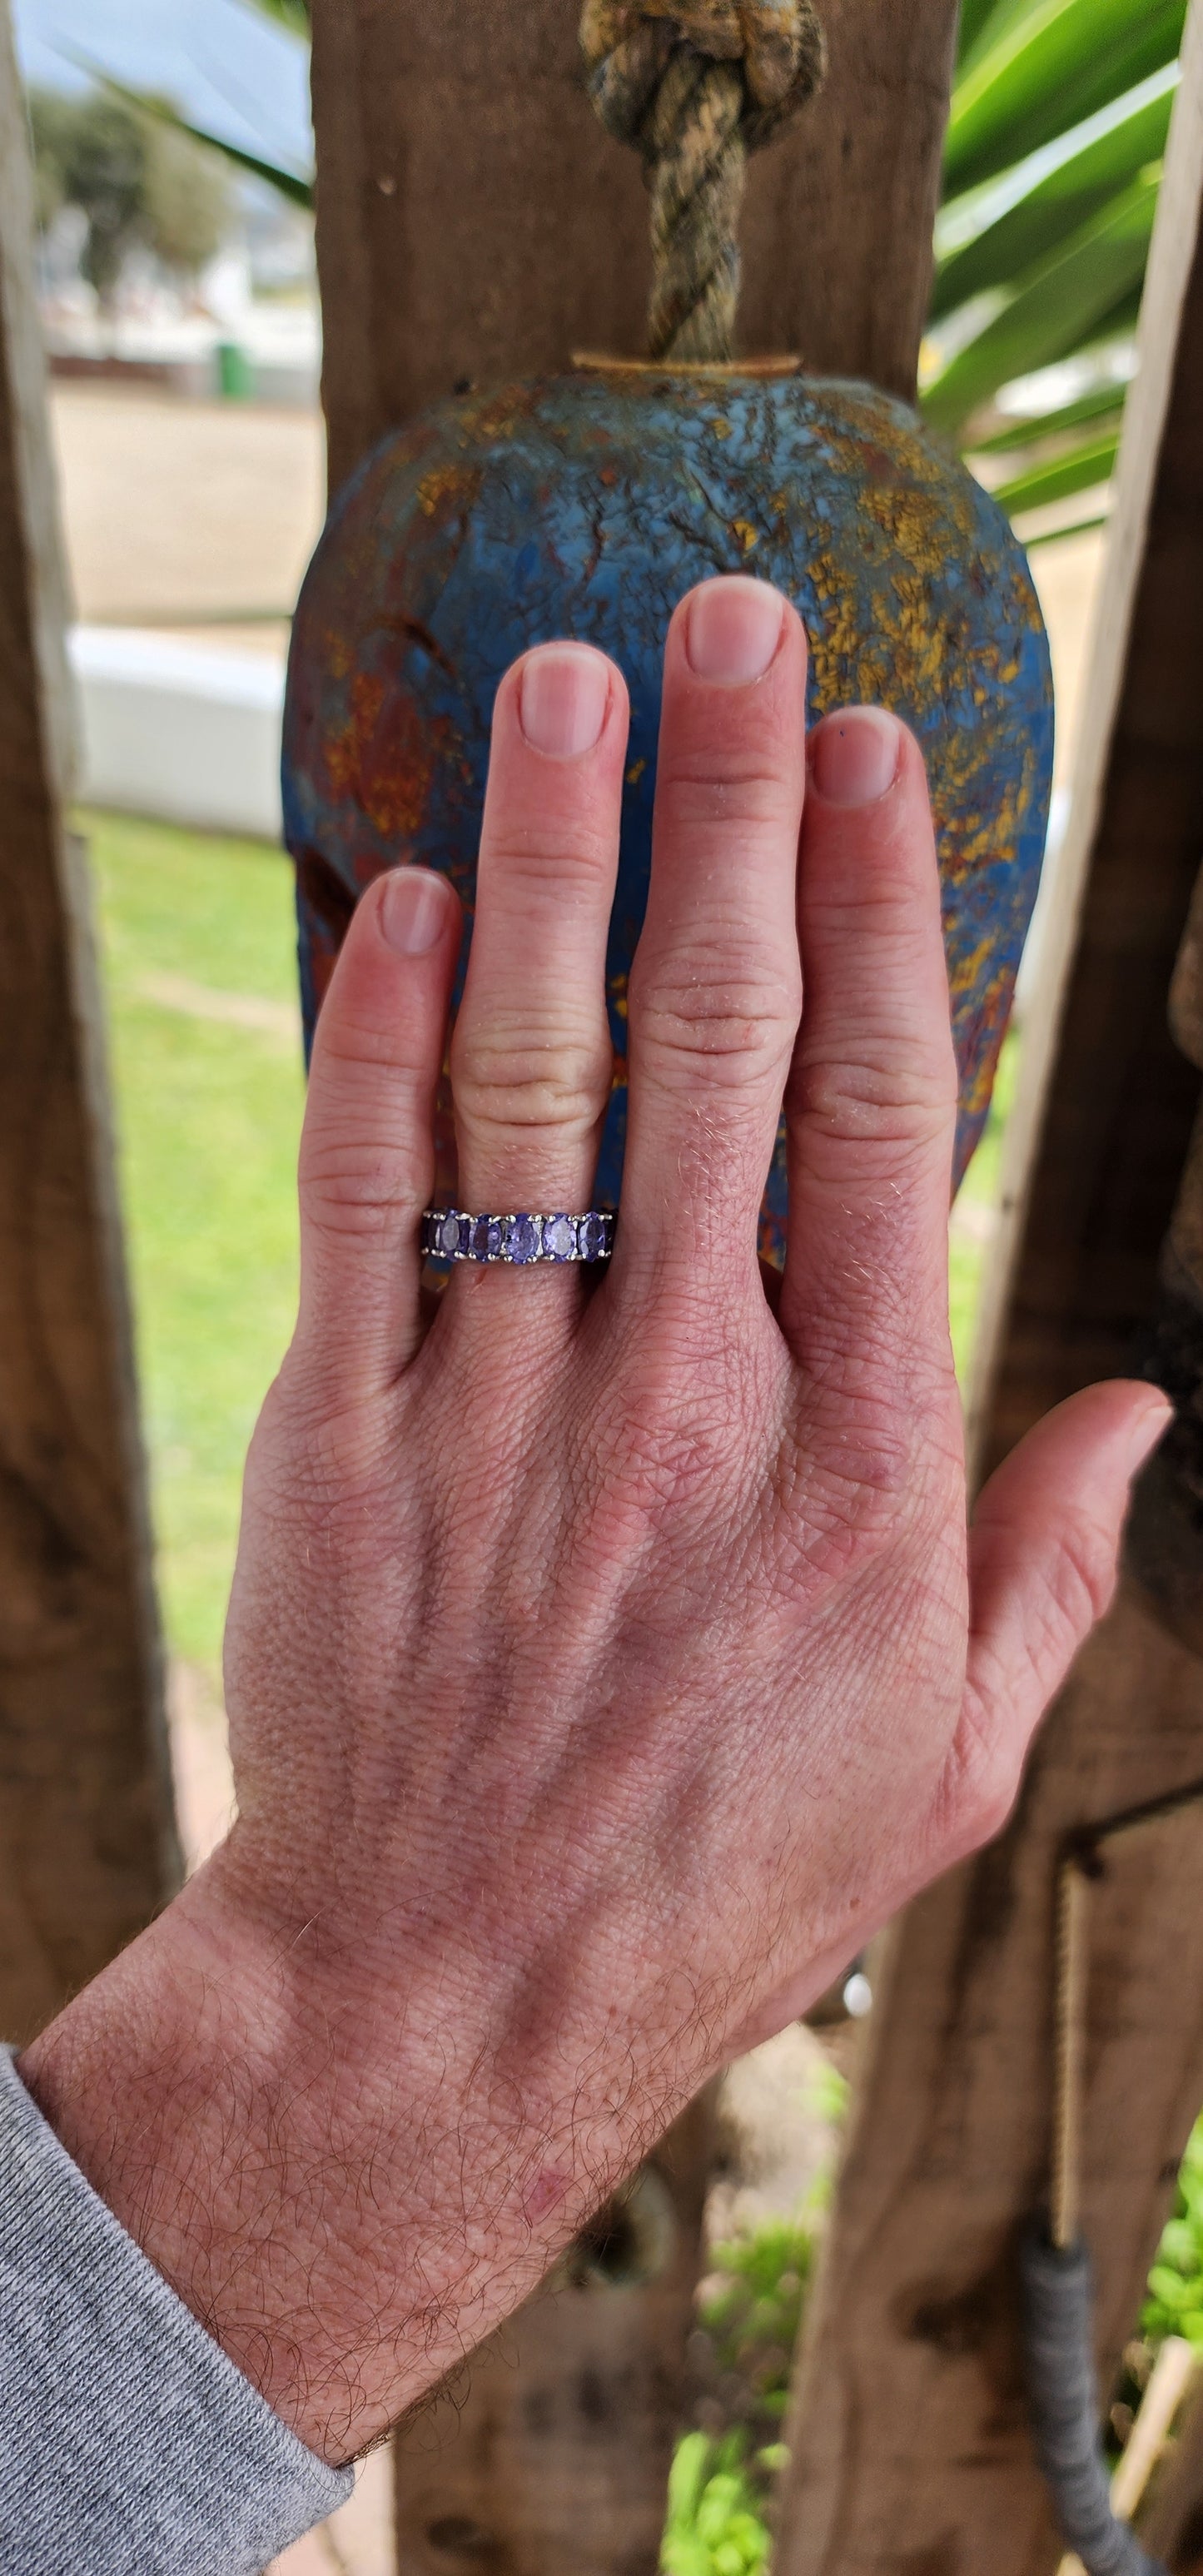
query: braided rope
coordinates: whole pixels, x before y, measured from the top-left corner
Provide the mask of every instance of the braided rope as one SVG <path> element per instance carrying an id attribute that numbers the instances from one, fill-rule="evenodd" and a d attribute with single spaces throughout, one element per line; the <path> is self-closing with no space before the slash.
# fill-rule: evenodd
<path id="1" fill-rule="evenodd" d="M 583 0 L 581 39 L 593 106 L 609 132 L 641 149 L 652 196 L 653 284 L 649 312 L 649 346 L 652 357 L 690 362 L 723 361 L 731 356 L 740 277 L 737 235 L 749 152 L 763 146 L 792 121 L 820 85 L 825 67 L 824 39 L 812 0 Z"/>

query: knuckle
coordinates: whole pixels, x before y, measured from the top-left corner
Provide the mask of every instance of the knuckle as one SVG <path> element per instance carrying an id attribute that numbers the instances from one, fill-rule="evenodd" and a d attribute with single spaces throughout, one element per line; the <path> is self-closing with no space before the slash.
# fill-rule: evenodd
<path id="1" fill-rule="evenodd" d="M 727 1486 L 733 1461 L 730 1429 L 705 1409 L 684 1404 L 678 1391 L 674 1400 L 657 1402 L 646 1386 L 610 1425 L 606 1445 L 605 1491 L 610 1504 L 617 1504 L 642 1525 L 659 1526 L 667 1517 L 691 1521 L 698 1515 L 708 1521 L 715 1509 L 716 1494 Z"/>
<path id="2" fill-rule="evenodd" d="M 608 1033 L 597 1026 L 559 1024 L 541 1031 L 530 1015 L 509 1019 L 494 1014 L 487 1029 L 459 1026 L 451 1054 L 452 1083 L 457 1115 L 472 1131 L 485 1132 L 514 1128 L 592 1131 L 605 1104 L 612 1073 L 612 1053 Z"/>
<path id="3" fill-rule="evenodd" d="M 802 1049 L 792 1070 L 787 1092 L 787 1115 L 805 1123 L 810 1131 L 840 1144 L 861 1143 L 906 1149 L 942 1141 L 956 1106 L 955 1070 L 950 1052 L 930 1055 L 883 1036 L 880 1040 L 862 1042 L 856 1055 L 820 1056 Z"/>
<path id="4" fill-rule="evenodd" d="M 550 879 L 560 897 L 570 885 L 608 899 L 614 868 L 613 833 L 591 826 L 586 818 L 576 813 L 559 821 L 553 816 L 529 820 L 520 832 L 512 827 L 490 841 L 482 854 L 481 877 L 491 892 L 495 879 L 508 898 L 526 893 L 536 898 L 541 911 L 546 904 Z"/>
<path id="5" fill-rule="evenodd" d="M 668 1062 L 677 1061 L 687 1070 L 704 1065 L 710 1078 L 725 1078 L 735 1085 L 758 1079 L 783 1063 L 793 1042 L 801 1005 L 800 980 L 768 953 L 740 948 L 737 939 L 716 937 L 679 944 L 671 953 L 637 975 L 632 1003 L 640 1045 Z"/>
<path id="6" fill-rule="evenodd" d="M 970 1724 L 963 1719 L 950 1763 L 945 1800 L 945 1827 L 958 1852 L 970 1852 L 995 1839 L 1007 1823 L 1014 1806 L 1020 1782 L 1020 1766 L 1014 1749 L 997 1728 Z"/>
<path id="7" fill-rule="evenodd" d="M 302 1151 L 299 1173 L 302 1214 L 310 1230 L 342 1236 L 350 1233 L 367 1236 L 387 1229 L 401 1215 L 421 1205 L 425 1192 L 425 1172 L 415 1156 L 385 1139 L 313 1139 Z"/>
<path id="8" fill-rule="evenodd" d="M 390 1081 L 412 1081 L 421 1071 L 424 1061 L 406 1051 L 404 1025 L 398 1026 L 396 1015 L 374 1021 L 361 1015 L 355 1018 L 327 1010 L 319 1015 L 314 1042 L 314 1076 L 324 1081 L 332 1076 L 338 1082 L 343 1109 L 354 1111 L 361 1099 L 369 1099 L 379 1090 L 382 1072 Z"/>
<path id="9" fill-rule="evenodd" d="M 666 811 L 674 827 L 692 831 L 720 820 L 725 833 L 740 828 L 757 833 L 778 823 L 787 810 L 792 811 L 792 791 L 783 770 L 767 760 L 749 761 L 746 748 L 726 756 L 719 747 L 708 748 L 705 759 L 683 761 L 677 758 L 661 765 L 656 789 L 662 816 Z"/>
<path id="10" fill-rule="evenodd" d="M 427 1082 L 413 1074 L 391 1066 L 387 1084 L 381 1084 L 375 1059 L 346 1058 L 336 1097 L 312 1095 L 299 1146 L 298 1179 L 302 1213 L 309 1227 L 371 1234 L 423 1200 L 427 1176 Z"/>
<path id="11" fill-rule="evenodd" d="M 1109 1608 L 1115 1584 L 1117 1561 L 1116 1536 L 1081 1509 L 1068 1511 L 1058 1534 L 1058 1544 L 1051 1558 L 1045 1580 L 1045 1622 L 1049 1631 L 1050 1645 L 1064 1653 L 1072 1651 Z"/>

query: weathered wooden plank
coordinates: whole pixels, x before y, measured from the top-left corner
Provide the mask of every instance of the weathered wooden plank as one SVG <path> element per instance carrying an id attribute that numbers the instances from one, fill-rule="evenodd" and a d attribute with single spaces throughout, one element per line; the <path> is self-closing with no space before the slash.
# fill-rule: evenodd
<path id="1" fill-rule="evenodd" d="M 1045 1727 L 1012 1825 L 997 1844 L 913 1906 L 887 1939 L 855 2124 L 796 2389 L 777 2575 L 1046 2576 L 1060 2551 L 1026 2431 L 1013 2248 L 1019 2225 L 1046 2198 L 1052 2075 L 1053 1893 L 1058 1846 L 1068 1829 L 1182 1787 L 1203 1775 L 1203 1663 L 1130 1575 Z M 1195 0 L 1142 328 L 1142 376 L 1121 459 L 1117 538 L 1085 720 L 1077 822 L 1053 959 L 1065 1006 L 1028 1103 L 1011 1313 L 997 1327 L 997 1388 L 979 1442 L 989 1464 L 1055 1399 L 1097 1374 L 1129 1365 L 1132 1334 L 1155 1306 L 1158 1258 L 1189 1143 L 1200 1083 L 1167 1031 L 1166 999 L 1198 862 L 1203 777 L 1203 11 Z M 1099 2269 L 1098 2346 L 1104 2384 L 1132 2327 L 1189 2126 L 1203 2096 L 1203 1924 L 1197 1904 L 1203 1813 L 1197 1806 L 1110 1846 L 1093 1905 L 1082 2217 Z"/>
<path id="2" fill-rule="evenodd" d="M 1150 2509 L 1140 2517 L 1140 2536 L 1144 2547 L 1171 2571 L 1171 2576 L 1199 2576 L 1203 2568 L 1203 2388 L 1197 2387 L 1189 2400 L 1168 2461 L 1156 2474 Z"/>
<path id="3" fill-rule="evenodd" d="M 318 162 L 318 254 L 325 324 L 324 398 L 335 487 L 375 438 L 464 379 L 486 381 L 562 367 L 576 347 L 640 353 L 648 282 L 647 203 L 637 156 L 604 135 L 583 92 L 575 0 L 439 0 L 313 0 L 313 83 Z M 812 370 L 858 375 L 911 395 L 930 279 L 931 231 L 954 44 L 955 0 L 823 0 L 831 66 L 822 98 L 791 133 L 755 158 L 748 183 L 741 339 L 747 352 L 799 351 Z"/>
<path id="4" fill-rule="evenodd" d="M 64 642 L 64 599 L 40 345 L 32 287 L 32 205 L 23 116 L 6 5 L 0 4 L 0 2031 L 26 2037 L 149 1918 L 176 1875 L 143 1477 L 101 1055 L 100 1021 L 80 862 L 63 829 L 72 733 Z"/>

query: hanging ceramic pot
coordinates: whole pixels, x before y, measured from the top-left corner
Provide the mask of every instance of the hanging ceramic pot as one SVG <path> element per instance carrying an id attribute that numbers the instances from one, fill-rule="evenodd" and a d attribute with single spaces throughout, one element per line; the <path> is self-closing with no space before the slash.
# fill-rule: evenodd
<path id="1" fill-rule="evenodd" d="M 653 236 L 661 225 L 652 330 L 670 349 L 663 363 L 580 363 L 568 375 L 455 398 L 383 441 L 338 497 L 303 588 L 292 637 L 283 757 L 286 837 L 297 868 L 303 997 L 309 1031 L 356 897 L 383 867 L 415 863 L 447 871 L 465 901 L 469 937 L 493 697 L 507 665 L 532 643 L 566 635 L 598 646 L 620 665 L 631 693 L 631 731 L 606 979 L 616 1068 L 595 1203 L 617 1205 L 625 1125 L 626 989 L 647 898 L 664 639 L 675 601 L 702 578 L 736 570 L 772 581 L 796 604 L 810 638 L 809 721 L 856 701 L 886 705 L 911 725 L 925 754 L 936 823 L 960 1090 L 958 1178 L 981 1131 L 1040 871 L 1052 774 L 1052 705 L 1047 639 L 1025 559 L 1002 512 L 906 405 L 864 384 L 811 379 L 789 360 L 747 365 L 680 355 L 728 339 L 738 279 L 731 194 L 711 142 L 726 113 L 726 153 L 738 158 L 767 112 L 748 103 L 747 64 L 705 61 L 657 0 L 645 11 L 589 0 L 590 41 L 607 80 L 606 121 L 622 126 L 650 96 L 654 131 Z M 778 32 L 792 0 L 692 0 L 713 33 L 761 17 Z M 780 1142 L 765 1197 L 761 1251 L 780 1260 L 787 1208 Z M 688 243 L 668 221 L 702 147 L 710 154 L 690 218 L 702 231 Z M 454 1197 L 448 1106 L 444 1101 L 439 1190 Z"/>

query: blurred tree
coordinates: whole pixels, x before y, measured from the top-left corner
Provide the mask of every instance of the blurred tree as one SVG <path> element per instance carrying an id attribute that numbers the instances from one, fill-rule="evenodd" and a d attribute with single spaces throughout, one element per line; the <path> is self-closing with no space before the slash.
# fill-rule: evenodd
<path id="1" fill-rule="evenodd" d="M 223 166 L 163 118 L 172 114 L 166 102 L 148 100 L 144 106 L 97 89 L 77 97 L 41 89 L 30 94 L 29 109 L 34 153 L 37 219 L 44 231 L 64 204 L 79 207 L 88 224 L 79 265 L 104 309 L 109 309 L 125 259 L 136 246 L 145 246 L 175 274 L 192 275 L 216 252 L 228 229 L 232 205 L 230 184 Z"/>
<path id="2" fill-rule="evenodd" d="M 36 221 L 40 231 L 47 231 L 65 201 L 64 165 L 67 135 L 74 113 L 74 103 L 60 92 L 47 89 L 36 89 L 30 92 L 27 102 L 33 146 Z"/>
<path id="3" fill-rule="evenodd" d="M 177 275 L 194 276 L 215 254 L 230 230 L 234 197 L 227 172 L 218 159 L 169 126 L 155 120 L 146 130 L 145 241 L 162 263 Z"/>
<path id="4" fill-rule="evenodd" d="M 124 260 L 143 229 L 146 192 L 147 147 L 145 130 L 124 105 L 96 94 L 77 99 L 41 92 L 30 102 L 39 212 L 46 221 L 64 204 L 79 206 L 88 224 L 79 266 L 94 288 L 103 309 L 109 307 Z"/>

